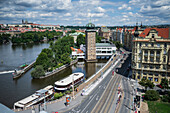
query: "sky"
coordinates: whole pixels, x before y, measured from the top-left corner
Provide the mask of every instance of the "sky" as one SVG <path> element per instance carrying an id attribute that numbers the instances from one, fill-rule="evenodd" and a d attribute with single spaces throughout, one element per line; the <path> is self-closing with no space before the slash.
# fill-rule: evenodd
<path id="1" fill-rule="evenodd" d="M 0 0 L 0 24 L 10 24 L 21 23 L 22 19 L 38 24 L 57 25 L 86 25 L 90 20 L 97 26 L 114 26 L 131 25 L 135 25 L 137 21 L 140 24 L 147 25 L 170 24 L 170 0 Z"/>

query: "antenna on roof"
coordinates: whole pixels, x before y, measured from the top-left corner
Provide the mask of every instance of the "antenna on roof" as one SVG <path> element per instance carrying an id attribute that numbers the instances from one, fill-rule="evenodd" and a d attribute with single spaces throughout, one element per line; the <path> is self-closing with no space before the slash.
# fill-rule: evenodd
<path id="1" fill-rule="evenodd" d="M 136 26 L 138 26 L 138 19 L 136 19 Z"/>
<path id="2" fill-rule="evenodd" d="M 90 24 L 91 22 L 91 14 L 90 16 Z"/>

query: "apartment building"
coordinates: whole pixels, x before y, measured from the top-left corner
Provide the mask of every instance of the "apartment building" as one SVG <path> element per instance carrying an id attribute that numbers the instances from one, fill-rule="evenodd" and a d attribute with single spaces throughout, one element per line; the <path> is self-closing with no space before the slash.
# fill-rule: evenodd
<path id="1" fill-rule="evenodd" d="M 133 42 L 132 57 L 132 76 L 133 78 L 138 80 L 139 82 L 142 78 L 147 79 L 157 84 L 161 83 L 162 78 L 167 78 L 170 83 L 170 29 L 168 28 L 146 28 L 146 29 L 139 33 L 137 28 L 134 34 Z"/>

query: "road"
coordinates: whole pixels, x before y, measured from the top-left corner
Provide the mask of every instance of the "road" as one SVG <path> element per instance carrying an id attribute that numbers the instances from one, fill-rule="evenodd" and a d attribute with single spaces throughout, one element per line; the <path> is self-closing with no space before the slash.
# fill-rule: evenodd
<path id="1" fill-rule="evenodd" d="M 124 95 L 123 94 L 123 99 L 119 108 L 118 112 L 121 113 L 130 113 L 131 112 L 133 103 L 132 104 L 133 101 L 132 88 L 131 89 L 130 83 L 127 78 L 127 77 L 129 73 L 129 71 L 126 71 L 125 71 L 123 75 L 122 80 L 123 91 Z M 130 55 L 125 62 L 124 67 L 125 68 L 124 71 L 126 69 L 127 70 L 127 66 L 128 67 L 131 60 L 130 61 L 131 56 L 132 55 Z M 123 69 L 121 67 L 120 72 L 121 73 L 122 73 Z"/>
<path id="2" fill-rule="evenodd" d="M 112 77 L 112 71 L 104 78 L 105 79 L 100 82 L 98 86 L 97 85 L 95 89 L 94 87 L 94 90 L 85 98 L 81 104 L 70 110 L 65 112 L 66 113 L 73 113 L 77 112 L 82 113 L 90 113 L 93 109 L 99 100 L 100 98 L 107 86 Z M 121 63 L 119 62 L 117 65 L 118 65 Z M 115 67 L 112 69 L 115 70 Z M 118 56 L 117 58 L 119 58 Z"/>
<path id="3" fill-rule="evenodd" d="M 81 103 L 81 104 L 68 111 L 65 111 L 65 113 L 76 113 L 74 112 L 83 113 L 91 113 L 92 111 L 97 112 L 92 109 L 96 109 L 95 108 L 100 112 L 100 110 L 107 113 L 109 110 L 110 112 L 111 107 L 113 103 L 112 103 L 115 97 L 115 92 L 117 88 L 117 84 L 120 83 L 121 78 L 122 77 L 117 75 L 113 77 L 112 76 L 112 70 L 97 87 L 96 85 L 96 87 Z M 118 74 L 126 74 L 124 73 L 128 70 L 127 69 L 130 62 L 131 57 L 130 55 L 119 70 L 118 68 Z M 100 99 L 102 104 L 103 105 L 98 104 L 99 102 Z M 95 106 L 102 106 L 98 109 L 99 108 Z M 104 91 L 106 96 L 102 96 L 104 95 Z M 115 67 L 112 69 L 115 70 Z M 110 98 L 111 98 L 111 100 L 107 99 Z M 109 96 L 108 98 L 107 96 L 108 94 Z M 118 66 L 120 63 L 119 61 Z M 106 89 L 108 90 L 105 90 Z"/>
<path id="4" fill-rule="evenodd" d="M 94 109 L 93 108 L 92 113 L 96 113 L 94 112 L 99 113 L 99 112 L 102 113 L 109 113 L 111 110 L 112 103 L 115 101 L 115 98 L 117 91 L 118 86 L 121 80 L 122 76 L 121 76 L 117 74 L 115 76 L 111 78 L 110 82 L 102 96 L 102 97 L 98 102 Z"/>

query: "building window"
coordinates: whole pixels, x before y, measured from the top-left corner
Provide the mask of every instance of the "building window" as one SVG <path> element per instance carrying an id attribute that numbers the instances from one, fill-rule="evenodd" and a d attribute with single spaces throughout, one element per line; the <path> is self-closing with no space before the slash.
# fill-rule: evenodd
<path id="1" fill-rule="evenodd" d="M 153 79 L 153 77 L 148 77 L 148 78 L 151 82 Z"/>
<path id="2" fill-rule="evenodd" d="M 164 45 L 165 49 L 167 46 L 167 44 L 165 42 Z"/>
<path id="3" fill-rule="evenodd" d="M 141 64 L 139 64 L 139 68 L 141 68 Z"/>
<path id="4" fill-rule="evenodd" d="M 158 73 L 155 73 L 155 76 L 158 76 Z"/>
<path id="5" fill-rule="evenodd" d="M 146 80 L 146 77 L 144 77 L 142 78 Z"/>
<path id="6" fill-rule="evenodd" d="M 164 50 L 164 54 L 166 54 L 166 50 Z"/>
<path id="7" fill-rule="evenodd" d="M 163 62 L 166 62 L 166 57 L 164 55 Z"/>
<path id="8" fill-rule="evenodd" d="M 157 82 L 158 82 L 158 78 L 154 78 L 154 81 Z"/>
<path id="9" fill-rule="evenodd" d="M 151 43 L 151 46 L 154 47 L 154 45 L 155 44 Z"/>
<path id="10" fill-rule="evenodd" d="M 143 73 L 143 75 L 147 75 L 147 73 Z"/>
<path id="11" fill-rule="evenodd" d="M 158 65 L 157 64 L 156 69 L 160 69 L 160 65 Z"/>
<path id="12" fill-rule="evenodd" d="M 152 34 L 152 38 L 154 38 L 154 34 Z"/>
<path id="13" fill-rule="evenodd" d="M 154 54 L 154 51 L 150 51 L 150 54 L 153 58 Z"/>
<path id="14" fill-rule="evenodd" d="M 166 70 L 166 65 L 163 65 L 163 70 Z"/>
<path id="15" fill-rule="evenodd" d="M 139 44 L 139 47 L 141 47 L 141 41 Z"/>
<path id="16" fill-rule="evenodd" d="M 147 68 L 147 65 L 144 65 L 144 68 Z"/>
<path id="17" fill-rule="evenodd" d="M 149 73 L 150 76 L 153 76 L 153 73 Z"/>
<path id="18" fill-rule="evenodd" d="M 160 62 L 160 58 L 156 58 L 156 62 Z"/>
<path id="19" fill-rule="evenodd" d="M 150 69 L 153 69 L 155 67 L 152 65 L 150 65 Z"/>
<path id="20" fill-rule="evenodd" d="M 162 77 L 165 77 L 165 73 L 164 74 L 163 72 Z"/>
<path id="21" fill-rule="evenodd" d="M 146 48 L 148 45 L 148 43 L 145 43 Z"/>
<path id="22" fill-rule="evenodd" d="M 160 55 L 160 51 L 157 51 L 157 55 L 155 56 L 159 57 Z"/>
<path id="23" fill-rule="evenodd" d="M 144 61 L 147 62 L 147 57 L 146 58 L 145 56 Z"/>
<path id="24" fill-rule="evenodd" d="M 155 60 L 152 58 L 150 58 L 150 61 L 153 62 Z"/>
<path id="25" fill-rule="evenodd" d="M 140 57 L 139 55 L 138 60 L 141 61 L 141 56 Z"/>
<path id="26" fill-rule="evenodd" d="M 138 79 L 140 79 L 140 76 L 138 76 Z"/>
<path id="27" fill-rule="evenodd" d="M 160 47 L 160 44 L 157 44 L 157 47 Z"/>
<path id="28" fill-rule="evenodd" d="M 140 75 L 140 71 L 138 71 L 138 75 Z"/>

